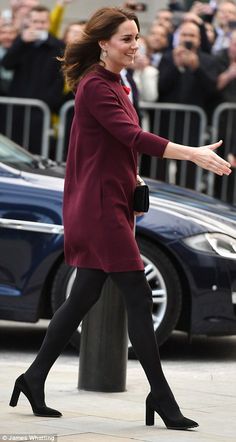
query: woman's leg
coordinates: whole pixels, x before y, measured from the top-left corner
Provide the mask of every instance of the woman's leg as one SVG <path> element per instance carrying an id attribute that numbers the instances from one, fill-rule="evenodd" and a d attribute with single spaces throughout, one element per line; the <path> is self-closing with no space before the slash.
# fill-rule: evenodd
<path id="1" fill-rule="evenodd" d="M 152 293 L 149 285 L 146 279 L 144 272 L 140 271 L 135 271 L 131 272 L 119 272 L 110 274 L 113 281 L 121 291 L 124 297 L 126 305 L 128 317 L 128 330 L 131 343 L 136 354 L 145 372 L 149 382 L 153 396 L 160 401 L 167 414 L 173 418 L 179 418 L 179 409 L 162 370 L 156 338 L 153 326 L 152 315 Z"/>
<path id="2" fill-rule="evenodd" d="M 78 269 L 77 273 L 70 295 L 67 299 L 55 313 L 50 323 L 45 337 L 37 356 L 31 365 L 25 373 L 24 376 L 32 392 L 37 398 L 37 403 L 39 406 L 44 404 L 44 383 L 48 373 L 53 364 L 69 341 L 74 331 L 75 331 L 86 314 L 99 298 L 105 281 L 107 276 L 103 271 L 94 269 Z"/>

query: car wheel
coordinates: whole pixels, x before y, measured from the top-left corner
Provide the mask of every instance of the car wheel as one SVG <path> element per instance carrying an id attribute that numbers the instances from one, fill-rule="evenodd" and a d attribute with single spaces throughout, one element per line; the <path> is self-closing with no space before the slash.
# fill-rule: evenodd
<path id="1" fill-rule="evenodd" d="M 51 304 L 53 313 L 60 307 L 62 303 L 66 300 L 70 293 L 76 274 L 76 269 L 70 267 L 64 263 L 62 263 L 57 272 L 52 288 Z M 79 352 L 80 344 L 80 340 L 81 326 L 80 325 L 77 330 L 73 333 L 70 342 Z"/>
<path id="2" fill-rule="evenodd" d="M 155 244 L 147 240 L 137 236 L 137 240 L 144 264 L 146 277 L 152 290 L 153 302 L 153 313 L 152 313 L 155 332 L 159 346 L 166 341 L 170 334 L 174 329 L 178 321 L 180 315 L 182 304 L 182 290 L 180 280 L 177 272 L 171 261 L 165 253 Z"/>

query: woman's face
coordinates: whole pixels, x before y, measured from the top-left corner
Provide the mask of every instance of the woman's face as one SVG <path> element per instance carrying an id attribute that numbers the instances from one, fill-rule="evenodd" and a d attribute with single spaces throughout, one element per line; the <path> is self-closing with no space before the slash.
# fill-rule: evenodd
<path id="1" fill-rule="evenodd" d="M 121 24 L 118 28 L 116 33 L 109 40 L 105 41 L 100 41 L 99 43 L 101 47 L 105 52 L 106 56 L 102 55 L 102 59 L 104 62 L 107 69 L 113 72 L 118 73 L 124 68 L 134 63 L 135 55 L 138 49 L 138 41 L 139 35 L 137 26 L 134 20 L 127 20 Z"/>

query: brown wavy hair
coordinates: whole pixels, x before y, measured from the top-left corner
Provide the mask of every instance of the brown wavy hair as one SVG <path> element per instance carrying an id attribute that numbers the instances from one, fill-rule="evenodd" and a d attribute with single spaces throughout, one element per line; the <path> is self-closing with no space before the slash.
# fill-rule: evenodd
<path id="1" fill-rule="evenodd" d="M 62 69 L 68 86 L 74 91 L 82 77 L 96 66 L 100 60 L 101 49 L 98 42 L 104 40 L 109 40 L 116 32 L 120 24 L 128 20 L 134 20 L 139 32 L 140 28 L 138 19 L 133 11 L 120 8 L 110 7 L 104 7 L 95 12 L 87 23 L 83 35 L 80 40 L 68 45 L 65 50 L 64 56 L 60 60 L 62 63 Z"/>

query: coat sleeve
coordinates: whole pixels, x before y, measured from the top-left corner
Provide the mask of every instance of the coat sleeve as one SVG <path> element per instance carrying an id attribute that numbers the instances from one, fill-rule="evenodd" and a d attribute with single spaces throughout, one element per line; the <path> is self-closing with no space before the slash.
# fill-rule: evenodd
<path id="1" fill-rule="evenodd" d="M 54 55 L 52 52 L 51 57 L 48 57 L 47 64 L 47 75 L 48 79 L 47 82 L 47 86 L 39 89 L 38 98 L 43 101 L 47 103 L 50 108 L 51 112 L 58 112 L 63 102 L 64 97 L 63 96 L 64 81 L 59 62 L 56 58 L 57 54 L 62 53 L 62 48 L 59 46 L 57 51 L 55 46 Z"/>
<path id="2" fill-rule="evenodd" d="M 163 56 L 160 62 L 159 67 L 159 91 L 161 102 L 162 100 L 162 96 L 166 96 L 164 95 L 169 94 L 174 90 L 175 90 L 178 84 L 181 74 L 177 67 L 175 65 L 173 61 L 172 54 L 168 53 L 168 54 Z"/>
<path id="3" fill-rule="evenodd" d="M 2 65 L 7 69 L 14 69 L 19 65 L 23 64 L 28 56 L 28 54 L 32 51 L 33 45 L 33 43 L 26 43 L 22 40 L 20 36 L 18 36 L 14 41 L 12 45 L 9 49 L 6 54 L 3 58 L 2 61 Z"/>
<path id="4" fill-rule="evenodd" d="M 200 57 L 200 64 L 199 68 L 195 70 L 195 75 L 198 79 L 199 85 L 205 92 L 207 96 L 218 93 L 217 92 L 217 85 L 218 67 L 217 63 L 214 57 L 208 54 L 207 58 L 203 57 L 205 58 Z"/>
<path id="5" fill-rule="evenodd" d="M 117 95 L 103 79 L 93 78 L 92 76 L 84 85 L 83 92 L 84 104 L 88 109 L 91 115 L 115 138 L 124 145 L 135 150 L 140 153 L 144 153 L 153 156 L 162 157 L 169 140 L 163 138 L 148 132 L 143 131 L 137 123 L 132 120 L 120 103 Z"/>

